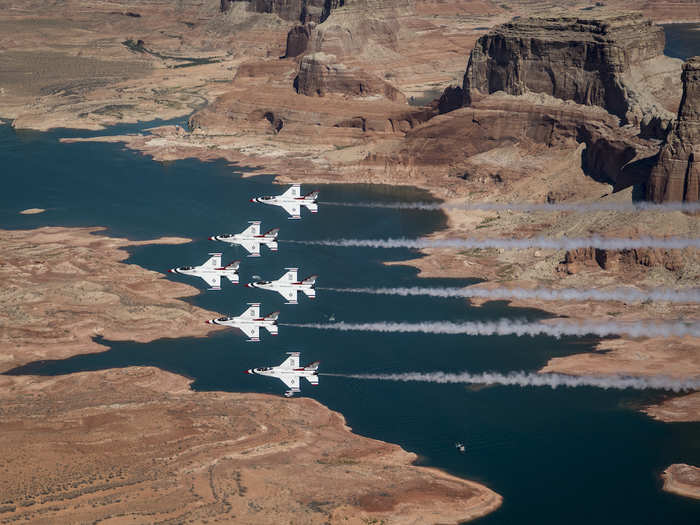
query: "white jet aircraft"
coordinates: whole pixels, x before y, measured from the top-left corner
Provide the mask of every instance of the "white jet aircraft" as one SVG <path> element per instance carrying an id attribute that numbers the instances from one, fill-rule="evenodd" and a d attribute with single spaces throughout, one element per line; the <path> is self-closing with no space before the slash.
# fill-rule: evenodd
<path id="1" fill-rule="evenodd" d="M 241 261 L 234 261 L 223 267 L 221 265 L 221 253 L 210 253 L 211 257 L 202 265 L 194 267 L 190 266 L 173 268 L 168 271 L 171 273 L 196 276 L 201 278 L 209 284 L 211 290 L 220 290 L 220 283 L 221 277 L 225 277 L 230 280 L 233 284 L 238 284 L 239 280 L 238 269 Z"/>
<path id="2" fill-rule="evenodd" d="M 260 303 L 249 303 L 249 307 L 244 313 L 237 317 L 223 317 L 216 319 L 205 321 L 209 324 L 214 324 L 238 328 L 249 337 L 248 341 L 255 342 L 260 341 L 259 332 L 261 327 L 266 329 L 270 334 L 274 336 L 278 335 L 277 319 L 280 312 L 274 312 L 262 317 L 260 315 Z"/>
<path id="3" fill-rule="evenodd" d="M 290 356 L 282 363 L 276 367 L 253 368 L 246 371 L 249 374 L 256 374 L 279 378 L 290 389 L 283 394 L 289 398 L 300 391 L 300 378 L 304 377 L 313 385 L 318 385 L 318 375 L 317 371 L 319 362 L 315 362 L 305 367 L 300 367 L 300 352 L 286 352 Z"/>
<path id="4" fill-rule="evenodd" d="M 302 196 L 299 184 L 295 184 L 282 194 L 277 196 L 264 196 L 250 199 L 251 202 L 255 202 L 280 206 L 286 210 L 291 215 L 290 219 L 301 219 L 301 205 L 305 206 L 313 213 L 318 213 L 317 199 L 320 192 L 314 191 Z"/>
<path id="5" fill-rule="evenodd" d="M 248 251 L 251 257 L 256 256 L 260 256 L 260 247 L 262 244 L 267 245 L 271 251 L 278 251 L 277 235 L 279 231 L 279 228 L 272 229 L 261 235 L 260 226 L 260 221 L 248 221 L 252 225 L 239 234 L 226 234 L 209 237 L 209 240 L 214 240 L 223 241 L 232 244 L 238 244 Z"/>
<path id="6" fill-rule="evenodd" d="M 275 281 L 259 281 L 246 284 L 246 287 L 258 288 L 275 291 L 282 295 L 288 301 L 287 304 L 297 304 L 298 296 L 298 292 L 300 291 L 307 295 L 311 300 L 316 297 L 314 286 L 318 275 L 312 275 L 301 281 L 297 281 L 297 268 L 286 268 L 287 272 L 279 279 Z"/>

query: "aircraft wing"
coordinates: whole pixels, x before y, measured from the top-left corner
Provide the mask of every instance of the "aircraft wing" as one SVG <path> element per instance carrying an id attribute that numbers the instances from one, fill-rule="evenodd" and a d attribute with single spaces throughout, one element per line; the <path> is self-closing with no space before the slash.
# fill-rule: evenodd
<path id="1" fill-rule="evenodd" d="M 318 377 L 317 375 L 312 375 L 314 376 L 304 376 L 311 384 L 316 386 L 317 385 L 319 384 Z"/>
<path id="2" fill-rule="evenodd" d="M 260 316 L 260 308 L 259 304 L 254 306 L 250 306 L 246 311 L 242 313 L 240 317 L 247 318 L 259 318 Z"/>
<path id="3" fill-rule="evenodd" d="M 237 326 L 241 331 L 249 337 L 249 339 L 255 340 L 259 340 L 259 326 L 256 324 L 246 324 L 244 325 Z"/>
<path id="4" fill-rule="evenodd" d="M 300 359 L 299 354 L 296 352 L 291 355 L 282 363 L 276 368 L 293 369 L 299 368 Z"/>
<path id="5" fill-rule="evenodd" d="M 278 282 L 282 283 L 286 283 L 297 282 L 297 276 L 298 270 L 296 269 L 291 269 L 285 273 L 279 280 L 278 278 Z"/>
<path id="6" fill-rule="evenodd" d="M 284 192 L 281 196 L 282 197 L 295 198 L 300 197 L 301 192 L 299 184 L 294 184 Z"/>
<path id="7" fill-rule="evenodd" d="M 240 245 L 252 255 L 260 255 L 260 243 L 255 241 L 250 240 L 250 241 L 246 240 L 239 243 Z"/>
<path id="8" fill-rule="evenodd" d="M 255 222 L 250 223 L 252 224 L 242 232 L 241 231 L 241 235 L 260 235 L 260 222 L 255 221 Z"/>
<path id="9" fill-rule="evenodd" d="M 290 375 L 286 374 L 284 375 L 278 376 L 280 380 L 284 382 L 287 387 L 293 390 L 299 390 L 300 384 L 299 376 L 295 375 Z"/>
<path id="10" fill-rule="evenodd" d="M 201 275 L 200 277 L 208 283 L 211 288 L 220 288 L 220 280 L 221 276 L 219 275 Z"/>
<path id="11" fill-rule="evenodd" d="M 203 268 L 220 268 L 221 266 L 221 254 L 215 254 L 207 260 L 203 265 L 200 266 Z"/>
<path id="12" fill-rule="evenodd" d="M 300 217 L 301 210 L 300 209 L 300 204 L 297 202 L 283 202 L 279 205 L 289 214 L 294 217 Z"/>
<path id="13" fill-rule="evenodd" d="M 278 291 L 287 301 L 292 302 L 297 302 L 298 297 L 297 295 L 297 291 L 295 288 L 285 287 L 283 288 L 279 288 Z"/>

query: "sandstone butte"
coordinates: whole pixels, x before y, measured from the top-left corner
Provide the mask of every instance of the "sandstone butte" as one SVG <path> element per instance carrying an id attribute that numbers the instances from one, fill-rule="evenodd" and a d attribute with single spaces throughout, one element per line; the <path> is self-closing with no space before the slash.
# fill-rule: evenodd
<path id="1" fill-rule="evenodd" d="M 159 160 L 221 158 L 279 173 L 280 182 L 378 182 L 419 186 L 448 202 L 627 202 L 640 195 L 654 201 L 696 200 L 697 88 L 696 60 L 683 62 L 663 56 L 664 34 L 653 22 L 700 21 L 700 6 L 693 0 L 642 2 L 612 0 L 592 9 L 589 2 L 455 0 L 237 1 L 183 1 L 175 11 L 169 2 L 123 2 L 86 8 L 77 0 L 46 8 L 42 1 L 28 0 L 3 13 L 0 64 L 13 73 L 0 79 L 0 113 L 18 128 L 46 129 L 63 126 L 96 129 L 113 123 L 191 115 L 187 127 L 161 126 L 145 133 L 98 139 L 120 141 Z M 420 268 L 422 276 L 481 277 L 510 286 L 679 288 L 696 287 L 700 274 L 697 250 L 557 251 L 426 250 L 427 257 L 407 262 Z M 675 212 L 634 213 L 593 211 L 584 214 L 463 211 L 449 209 L 448 228 L 433 236 L 584 236 L 594 233 L 613 236 L 658 235 L 698 236 L 697 216 Z M 619 339 L 603 341 L 596 352 L 551 360 L 544 372 L 699 375 L 698 339 Z M 698 318 L 695 304 L 512 301 L 576 318 L 621 320 Z M 700 419 L 700 398 L 693 393 L 647 409 L 662 420 Z"/>
<path id="2" fill-rule="evenodd" d="M 501 497 L 482 485 L 412 464 L 416 456 L 394 445 L 351 434 L 342 416 L 307 398 L 289 400 L 275 396 L 191 391 L 189 379 L 151 367 L 133 367 L 50 377 L 26 375 L 16 372 L 0 376 L 0 521 L 29 520 L 34 523 L 114 521 L 131 523 L 178 522 L 217 520 L 269 524 L 284 522 L 319 523 L 456 523 L 483 515 L 500 506 Z M 105 350 L 91 338 L 99 334 L 108 339 L 147 341 L 164 337 L 204 336 L 212 328 L 201 321 L 217 314 L 190 305 L 180 299 L 198 292 L 193 287 L 164 280 L 160 274 L 121 261 L 129 255 L 123 248 L 137 244 L 184 242 L 188 239 L 160 239 L 136 242 L 98 235 L 94 228 L 41 228 L 33 231 L 0 231 L 0 344 L 3 348 L 0 371 L 7 372 L 34 361 Z"/>
<path id="3" fill-rule="evenodd" d="M 662 475 L 664 482 L 663 489 L 669 492 L 696 499 L 700 499 L 700 469 L 686 464 L 674 464 L 667 468 Z"/>

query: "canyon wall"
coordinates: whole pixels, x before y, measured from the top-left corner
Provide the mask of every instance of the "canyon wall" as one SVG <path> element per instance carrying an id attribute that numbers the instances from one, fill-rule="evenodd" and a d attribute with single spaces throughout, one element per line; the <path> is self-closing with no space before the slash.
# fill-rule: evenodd
<path id="1" fill-rule="evenodd" d="M 697 202 L 700 198 L 700 57 L 693 57 L 684 64 L 682 76 L 683 94 L 677 118 L 659 154 L 658 161 L 652 170 L 647 189 L 647 199 L 655 202 L 680 201 Z"/>
<path id="2" fill-rule="evenodd" d="M 629 123 L 641 128 L 642 134 L 654 138 L 663 138 L 673 115 L 653 95 L 636 81 L 636 77 L 649 75 L 635 75 L 637 68 L 659 69 L 659 64 L 648 67 L 650 62 L 658 61 L 662 57 L 665 41 L 663 29 L 638 13 L 624 14 L 601 11 L 585 16 L 532 17 L 519 19 L 497 26 L 479 39 L 470 56 L 463 83 L 465 104 L 469 105 L 477 97 L 500 91 L 515 95 L 536 92 L 586 105 L 600 106 L 621 119 L 622 124 Z"/>
<path id="3" fill-rule="evenodd" d="M 331 10 L 344 5 L 345 0 L 221 0 L 221 11 L 224 12 L 228 10 L 233 3 L 245 3 L 249 4 L 249 9 L 259 13 L 264 13 L 277 14 L 280 18 L 291 21 L 310 22 L 308 21 L 321 22 L 329 16 Z"/>

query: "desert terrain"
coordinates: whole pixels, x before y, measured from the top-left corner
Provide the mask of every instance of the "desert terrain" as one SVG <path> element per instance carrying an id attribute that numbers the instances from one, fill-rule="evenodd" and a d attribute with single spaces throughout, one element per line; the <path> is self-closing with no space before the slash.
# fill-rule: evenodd
<path id="1" fill-rule="evenodd" d="M 0 522 L 27 520 L 36 523 L 100 521 L 137 523 L 225 521 L 279 523 L 280 518 L 307 523 L 352 523 L 459 522 L 486 514 L 500 505 L 500 496 L 484 486 L 411 464 L 416 457 L 396 446 L 352 434 L 342 417 L 310 399 L 286 399 L 266 395 L 193 392 L 188 379 L 152 367 L 134 367 L 51 377 L 12 374 L 0 376 L 2 463 Z M 7 372 L 26 363 L 106 350 L 94 337 L 145 342 L 164 337 L 201 337 L 220 328 L 202 321 L 218 314 L 193 307 L 181 299 L 197 293 L 195 288 L 165 280 L 162 275 L 122 261 L 128 257 L 125 247 L 141 244 L 188 242 L 177 237 L 135 242 L 103 235 L 96 228 L 46 228 L 0 232 L 2 258 L 0 265 L 1 372 Z M 306 482 L 297 483 L 302 470 Z"/>
<path id="2" fill-rule="evenodd" d="M 599 8 L 586 1 L 422 1 L 270 2 L 270 10 L 237 1 L 119 2 L 82 2 L 77 0 L 46 6 L 46 2 L 1 2 L 0 115 L 16 127 L 42 130 L 60 127 L 98 129 L 118 123 L 189 117 L 186 125 L 157 125 L 143 133 L 87 139 L 117 141 L 161 161 L 192 157 L 204 160 L 220 158 L 276 174 L 278 182 L 364 182 L 419 186 L 451 206 L 472 202 L 627 203 L 639 198 L 655 202 L 697 202 L 699 168 L 693 157 L 700 136 L 698 63 L 664 57 L 661 23 L 700 21 L 700 6 L 695 1 L 659 2 L 609 1 Z M 574 251 L 534 250 L 424 250 L 424 257 L 404 262 L 418 267 L 424 277 L 482 277 L 488 286 L 612 289 L 616 287 L 690 289 L 700 283 L 700 261 L 696 248 L 682 250 Z M 560 236 L 699 236 L 698 215 L 679 211 L 493 212 L 447 208 L 448 228 L 434 234 L 434 238 Z M 700 376 L 700 340 L 688 338 L 635 340 L 624 338 L 601 341 L 596 352 L 551 359 L 543 373 Z M 513 300 L 512 305 L 535 307 L 575 319 L 625 320 L 663 319 L 699 322 L 697 304 Z M 121 318 L 96 323 L 85 319 L 47 351 L 32 338 L 43 334 L 7 334 L 27 348 L 8 365 L 37 359 L 42 351 L 61 356 L 95 349 L 90 334 L 119 334 Z M 150 373 L 178 385 L 181 397 L 220 407 L 246 396 L 188 394 L 185 381 L 154 370 L 138 370 L 78 374 L 85 382 L 129 372 L 150 393 L 154 388 Z M 149 320 L 172 308 L 183 318 L 200 314 L 176 298 L 188 295 L 184 287 L 167 295 L 173 304 L 139 310 L 140 327 L 131 334 L 142 341 L 163 335 Z M 646 409 L 653 418 L 669 421 L 700 421 L 700 398 L 696 392 Z M 180 475 L 172 487 L 189 494 L 186 512 L 198 512 L 203 502 L 224 512 L 242 512 L 231 499 L 216 499 L 214 490 L 203 491 L 199 472 L 187 489 Z M 411 458 L 386 444 L 384 457 L 400 457 L 401 475 L 419 476 L 423 483 L 461 483 L 408 465 Z M 465 482 L 459 489 L 478 514 L 497 505 L 497 495 Z M 391 513 L 379 499 L 362 510 L 388 516 L 418 491 L 392 495 Z M 333 432 L 347 432 L 339 418 L 306 400 L 288 406 L 285 410 L 314 410 L 314 417 L 338 418 Z M 581 69 L 581 56 L 559 53 L 562 42 L 590 50 L 596 61 Z M 224 472 L 241 472 L 242 445 L 232 443 Z M 117 300 L 132 291 L 98 288 L 99 301 Z M 75 376 L 52 380 L 41 388 L 61 390 Z M 219 445 L 212 433 L 199 464 Z M 17 397 L 22 393 L 35 378 L 17 378 Z M 106 399 L 95 410 L 113 424 Z M 94 234 L 70 232 L 71 240 L 83 235 L 98 242 Z M 444 520 L 461 520 L 448 506 Z M 503 48 L 506 61 L 488 53 Z M 346 458 L 346 448 L 328 455 Z M 47 312 L 28 310 L 37 320 Z M 351 516 L 356 507 L 337 515 Z M 502 65 L 519 64 L 517 71 Z"/>

